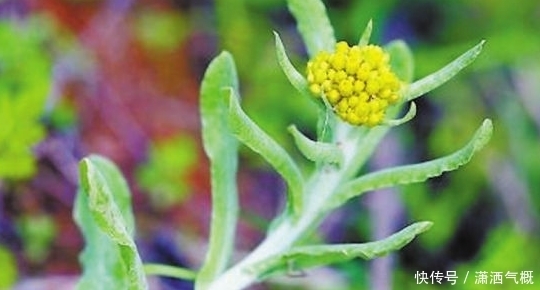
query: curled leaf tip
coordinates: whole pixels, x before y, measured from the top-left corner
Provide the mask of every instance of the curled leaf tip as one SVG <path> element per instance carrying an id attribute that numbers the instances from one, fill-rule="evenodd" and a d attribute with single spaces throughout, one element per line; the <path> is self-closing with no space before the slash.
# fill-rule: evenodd
<path id="1" fill-rule="evenodd" d="M 482 50 L 485 40 L 482 40 L 476 45 L 439 70 L 415 82 L 408 86 L 404 94 L 406 100 L 412 100 L 425 94 L 426 93 L 431 91 L 453 78 L 456 74 L 473 62 L 478 56 Z"/>
<path id="2" fill-rule="evenodd" d="M 294 88 L 302 94 L 309 97 L 310 95 L 307 82 L 300 72 L 297 71 L 288 57 L 283 43 L 278 33 L 274 31 L 275 44 L 276 48 L 276 53 L 278 62 L 290 83 L 292 84 Z"/>
<path id="3" fill-rule="evenodd" d="M 368 44 L 372 33 L 373 23 L 373 22 L 371 18 L 368 22 L 364 31 L 362 34 L 358 43 L 359 46 L 364 46 Z"/>
<path id="4" fill-rule="evenodd" d="M 485 145 L 490 139 L 492 135 L 493 129 L 493 125 L 491 119 L 485 119 L 482 124 L 480 128 L 475 135 L 478 136 L 476 140 L 476 147 L 480 148 L 485 146 Z"/>
<path id="5" fill-rule="evenodd" d="M 313 161 L 327 163 L 336 164 L 340 165 L 343 161 L 343 154 L 339 147 L 334 144 L 326 143 L 322 142 L 314 141 L 305 136 L 293 125 L 288 127 L 288 131 L 291 133 L 298 148 L 306 158 Z"/>
<path id="6" fill-rule="evenodd" d="M 416 104 L 413 102 L 411 102 L 408 112 L 401 118 L 400 119 L 388 120 L 383 121 L 383 125 L 392 126 L 398 126 L 407 122 L 411 120 L 416 116 L 417 110 Z"/>

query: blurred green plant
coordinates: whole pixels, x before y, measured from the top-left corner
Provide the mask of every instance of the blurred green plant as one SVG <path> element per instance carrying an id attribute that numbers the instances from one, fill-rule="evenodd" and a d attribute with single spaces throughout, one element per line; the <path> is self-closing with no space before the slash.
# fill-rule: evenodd
<path id="1" fill-rule="evenodd" d="M 285 149 L 245 114 L 240 105 L 238 78 L 235 63 L 230 53 L 224 51 L 212 61 L 205 74 L 201 88 L 201 110 L 203 145 L 211 165 L 212 211 L 208 252 L 201 269 L 196 273 L 191 270 L 163 265 L 146 266 L 147 273 L 195 280 L 195 289 L 242 289 L 255 282 L 277 275 L 297 273 L 303 269 L 348 261 L 355 258 L 372 259 L 403 247 L 416 236 L 431 227 L 431 222 L 418 222 L 380 241 L 361 244 L 306 244 L 307 239 L 327 215 L 350 200 L 368 191 L 391 186 L 421 182 L 466 164 L 490 139 L 492 131 L 491 120 L 485 120 L 467 144 L 460 149 L 444 157 L 416 164 L 395 167 L 356 176 L 389 129 L 411 120 L 417 112 L 413 100 L 445 83 L 474 60 L 482 49 L 483 41 L 441 69 L 417 81 L 412 81 L 413 62 L 411 53 L 404 42 L 394 41 L 383 48 L 389 56 L 391 69 L 403 82 L 396 105 L 389 109 L 383 119 L 372 121 L 368 127 L 353 126 L 337 118 L 335 111 L 340 109 L 335 103 L 332 107 L 327 97 L 349 99 L 348 86 L 340 84 L 335 88 L 341 95 L 331 92 L 316 97 L 310 93 L 318 93 L 312 79 L 321 81 L 320 85 L 324 88 L 324 78 L 333 74 L 327 68 L 339 69 L 333 54 L 336 39 L 322 2 L 315 0 L 306 1 L 292 0 L 287 3 L 296 20 L 311 59 L 328 54 L 330 58 L 328 65 L 317 64 L 319 70 L 306 78 L 293 66 L 277 33 L 275 39 L 278 62 L 292 85 L 299 93 L 315 103 L 318 113 L 317 140 L 311 140 L 292 125 L 289 130 L 300 152 L 316 165 L 309 178 L 304 177 L 295 161 Z M 116 274 L 107 276 L 111 283 L 100 285 L 138 289 L 147 288 L 137 250 L 133 241 L 134 225 L 129 202 L 129 191 L 120 173 L 109 160 L 91 155 L 80 162 L 81 189 L 78 194 L 75 216 L 88 244 L 83 255 L 84 276 L 78 289 L 91 289 L 88 283 L 97 283 L 91 279 L 105 269 Z M 238 201 L 236 175 L 238 165 L 237 154 L 241 142 L 257 153 L 279 173 L 288 186 L 287 203 L 282 213 L 273 220 L 263 241 L 236 265 L 230 265 L 234 244 L 238 214 Z M 370 76 L 365 92 L 372 94 L 370 98 L 379 98 L 378 72 L 353 63 L 354 74 Z M 355 48 L 360 50 L 368 44 L 372 30 L 370 21 Z M 367 63 L 388 61 L 385 54 L 380 59 L 377 55 L 366 56 Z M 409 112 L 402 118 L 394 120 L 405 103 L 410 103 Z M 105 255 L 93 252 L 110 248 L 117 255 Z M 349 106 L 354 106 L 352 96 Z"/>
<path id="2" fill-rule="evenodd" d="M 142 165 L 137 172 L 137 178 L 142 189 L 149 193 L 152 203 L 159 208 L 164 208 L 183 201 L 189 197 L 190 190 L 189 181 L 187 173 L 195 166 L 198 158 L 195 141 L 191 138 L 186 136 L 178 136 L 167 140 L 159 141 L 150 148 L 149 159 L 146 164 Z"/>
<path id="3" fill-rule="evenodd" d="M 3 269 L 0 272 L 0 289 L 9 289 L 13 286 L 17 279 L 18 275 L 16 260 L 12 253 L 6 248 L 0 245 L 0 269 Z"/>
<path id="4" fill-rule="evenodd" d="M 63 132 L 68 131 L 76 127 L 78 121 L 78 117 L 74 105 L 64 98 L 55 104 L 53 108 L 48 115 L 48 120 L 47 120 L 54 129 Z"/>
<path id="5" fill-rule="evenodd" d="M 50 86 L 51 65 L 44 48 L 44 39 L 47 33 L 43 33 L 39 20 L 31 20 L 23 22 L 0 21 L 0 73 L 0 178 L 27 178 L 35 172 L 35 162 L 31 148 L 44 137 L 45 133 L 40 120 Z"/>
<path id="6" fill-rule="evenodd" d="M 25 215 L 19 218 L 16 223 L 23 242 L 24 252 L 29 261 L 36 263 L 43 262 L 46 258 L 50 250 L 50 246 L 57 234 L 56 226 L 53 219 L 46 215 L 39 215 L 35 216 Z"/>
<path id="7" fill-rule="evenodd" d="M 531 271 L 537 274 L 540 270 L 540 265 L 537 259 L 540 255 L 540 248 L 536 245 L 540 242 L 538 237 L 520 231 L 508 224 L 503 223 L 492 231 L 490 233 L 478 255 L 471 263 L 457 267 L 457 271 L 461 272 L 470 271 L 473 273 L 480 271 L 500 271 L 505 274 L 508 272 L 516 272 L 518 281 L 521 271 Z M 509 281 L 509 283 L 504 283 L 505 287 L 498 287 L 498 289 L 517 289 L 515 283 Z M 472 289 L 493 289 L 492 285 L 477 285 Z M 516 255 L 516 249 L 526 254 Z M 523 287 L 536 287 L 533 285 L 520 285 Z"/>
<path id="8" fill-rule="evenodd" d="M 189 30 L 188 20 L 176 11 L 144 10 L 144 13 L 141 12 L 136 19 L 134 27 L 138 37 L 147 48 L 160 51 L 167 52 L 171 51 L 179 47 L 180 43 L 184 40 Z"/>

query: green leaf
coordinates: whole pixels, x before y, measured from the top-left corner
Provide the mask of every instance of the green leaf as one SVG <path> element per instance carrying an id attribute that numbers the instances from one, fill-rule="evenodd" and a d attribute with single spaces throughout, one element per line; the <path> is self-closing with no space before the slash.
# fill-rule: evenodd
<path id="1" fill-rule="evenodd" d="M 197 287 L 202 288 L 220 274 L 227 267 L 234 249 L 234 240 L 238 215 L 238 197 L 236 181 L 236 175 L 238 164 L 238 143 L 227 123 L 228 113 L 228 104 L 224 96 L 229 93 L 225 88 L 238 89 L 238 78 L 233 57 L 227 52 L 223 52 L 210 63 L 204 76 L 201 87 L 201 93 L 200 106 L 201 112 L 203 147 L 210 161 L 211 186 L 212 190 L 212 208 L 209 243 L 209 248 L 204 262 L 196 281 Z"/>
<path id="2" fill-rule="evenodd" d="M 419 222 L 409 226 L 402 230 L 384 239 L 378 241 L 359 244 L 344 244 L 326 245 L 304 246 L 294 248 L 288 252 L 278 256 L 267 259 L 252 266 L 249 270 L 254 273 L 260 273 L 263 278 L 279 274 L 289 274 L 313 267 L 323 266 L 335 263 L 345 262 L 356 258 L 360 258 L 368 260 L 385 255 L 392 251 L 399 250 L 410 242 L 418 235 L 426 231 L 432 226 L 432 222 Z"/>
<path id="3" fill-rule="evenodd" d="M 92 155 L 80 161 L 79 172 L 81 185 L 76 197 L 74 213 L 74 219 L 82 232 L 86 245 L 80 257 L 83 268 L 83 274 L 77 285 L 77 289 L 148 289 L 146 279 L 133 237 L 134 233 L 134 219 L 132 214 L 130 193 L 126 183 L 120 172 L 112 162 L 100 156 Z"/>
<path id="4" fill-rule="evenodd" d="M 339 206 L 354 197 L 358 196 L 367 191 L 398 185 L 422 182 L 430 178 L 438 176 L 445 172 L 454 170 L 470 161 L 474 154 L 484 147 L 490 139 L 492 134 L 493 129 L 491 120 L 486 119 L 474 135 L 467 145 L 452 154 L 444 157 L 429 161 L 412 165 L 399 166 L 367 174 L 349 182 L 338 188 L 336 193 L 328 204 L 326 210 L 330 210 Z"/>
<path id="5" fill-rule="evenodd" d="M 312 100 L 317 100 L 310 92 L 308 82 L 300 72 L 298 72 L 289 59 L 287 55 L 283 44 L 277 32 L 274 32 L 275 39 L 276 51 L 278 62 L 286 76 L 292 85 L 303 95 L 307 97 Z"/>
<path id="6" fill-rule="evenodd" d="M 259 127 L 243 112 L 233 91 L 231 91 L 229 113 L 229 123 L 234 133 L 240 141 L 259 154 L 269 163 L 270 163 L 286 182 L 288 186 L 287 206 L 292 210 L 295 215 L 298 215 L 302 209 L 303 197 L 303 177 L 299 169 L 296 164 L 285 150 L 273 139 Z"/>
<path id="7" fill-rule="evenodd" d="M 326 9 L 321 0 L 287 0 L 288 7 L 295 18 L 297 22 L 298 30 L 300 31 L 309 54 L 312 57 L 320 51 L 333 51 L 336 42 L 333 29 L 327 16 Z"/>
<path id="8" fill-rule="evenodd" d="M 372 33 L 372 29 L 373 25 L 371 18 L 366 26 L 366 27 L 359 40 L 358 45 L 359 46 L 363 46 L 368 45 Z"/>
<path id="9" fill-rule="evenodd" d="M 327 163 L 331 163 L 340 165 L 343 161 L 343 154 L 340 148 L 334 144 L 313 141 L 305 136 L 293 125 L 288 128 L 290 133 L 291 133 L 298 148 L 306 158 L 312 161 L 316 162 Z"/>
<path id="10" fill-rule="evenodd" d="M 292 85 L 304 96 L 315 103 L 319 108 L 318 136 L 320 141 L 325 141 L 330 140 L 333 133 L 332 130 L 333 126 L 331 125 L 336 122 L 334 115 L 331 111 L 329 103 L 326 108 L 324 104 L 311 94 L 307 80 L 304 77 L 292 64 L 287 55 L 283 44 L 278 34 L 274 31 L 275 39 L 276 51 L 278 62 L 286 76 Z"/>
<path id="11" fill-rule="evenodd" d="M 471 62 L 475 60 L 482 50 L 485 41 L 481 41 L 481 42 L 463 54 L 441 69 L 411 84 L 406 90 L 404 94 L 404 100 L 412 100 L 438 87 L 446 82 L 456 75 L 460 71 L 470 64 Z"/>
<path id="12" fill-rule="evenodd" d="M 395 40 L 385 45 L 385 50 L 390 56 L 390 64 L 394 72 L 398 77 L 402 81 L 408 84 L 413 81 L 414 67 L 414 60 L 413 55 L 409 47 L 404 41 L 400 40 Z"/>

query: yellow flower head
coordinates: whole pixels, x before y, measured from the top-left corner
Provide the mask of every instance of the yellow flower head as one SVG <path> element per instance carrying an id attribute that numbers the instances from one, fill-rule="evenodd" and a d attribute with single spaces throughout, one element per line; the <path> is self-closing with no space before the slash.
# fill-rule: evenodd
<path id="1" fill-rule="evenodd" d="M 398 92 L 402 83 L 391 70 L 389 63 L 389 56 L 377 45 L 355 46 L 350 47 L 345 41 L 336 44 L 335 52 L 331 53 L 323 51 L 317 54 L 307 65 L 307 78 L 310 87 L 310 91 L 318 97 L 324 95 L 338 116 L 345 121 L 353 125 L 365 125 L 371 127 L 381 124 L 388 106 L 396 103 L 399 99 Z"/>

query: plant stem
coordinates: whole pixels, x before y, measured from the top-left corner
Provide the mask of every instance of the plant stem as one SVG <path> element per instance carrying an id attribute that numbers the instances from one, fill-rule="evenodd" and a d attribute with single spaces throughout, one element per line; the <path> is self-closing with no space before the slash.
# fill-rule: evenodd
<path id="1" fill-rule="evenodd" d="M 266 259 L 283 253 L 288 250 L 301 238 L 320 222 L 321 218 L 320 209 L 322 209 L 325 201 L 333 190 L 327 191 L 317 190 L 321 192 L 312 192 L 315 194 L 320 194 L 321 199 L 312 199 L 314 202 L 308 205 L 302 213 L 299 219 L 295 221 L 292 216 L 288 216 L 272 231 L 268 235 L 262 243 L 239 263 L 225 272 L 209 286 L 208 290 L 229 289 L 242 289 L 255 282 L 262 273 L 256 273 L 249 270 L 251 266 Z M 325 179 L 326 185 L 322 184 L 315 185 L 309 188 L 316 190 L 318 188 L 326 188 L 330 182 L 332 188 L 337 187 L 337 182 L 333 182 Z M 339 177 L 335 174 L 334 181 Z"/>
<path id="2" fill-rule="evenodd" d="M 172 266 L 168 265 L 148 263 L 143 265 L 145 273 L 148 275 L 156 275 L 161 276 L 181 279 L 186 280 L 195 280 L 197 273 L 191 270 L 179 267 Z"/>
<path id="3" fill-rule="evenodd" d="M 335 191 L 346 179 L 350 179 L 351 169 L 362 166 L 358 164 L 351 164 L 358 158 L 354 158 L 358 153 L 359 149 L 358 144 L 367 135 L 356 132 L 351 133 L 354 128 L 340 122 L 337 127 L 334 142 L 341 145 L 346 162 L 340 169 L 333 166 L 323 166 L 314 172 L 304 191 L 305 206 L 297 220 L 291 215 L 285 217 L 250 254 L 237 264 L 225 272 L 209 285 L 205 290 L 242 289 L 257 281 L 265 273 L 260 273 L 250 270 L 252 266 L 267 259 L 284 253 L 292 248 L 296 242 L 300 240 L 320 224 L 327 213 L 327 204 Z M 380 137 L 372 141 L 378 144 Z"/>

